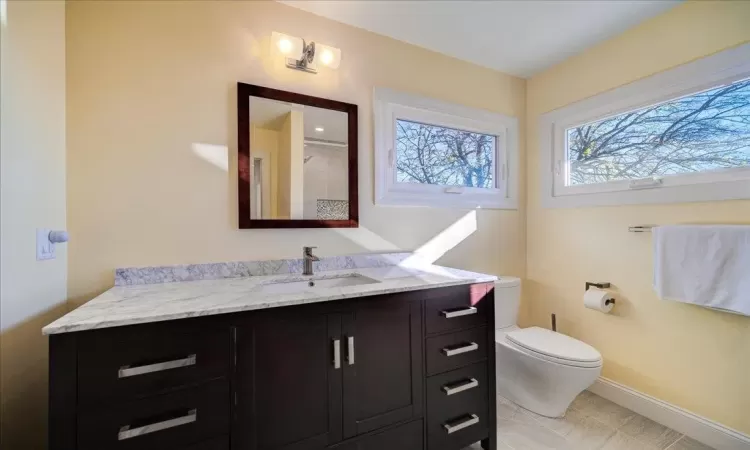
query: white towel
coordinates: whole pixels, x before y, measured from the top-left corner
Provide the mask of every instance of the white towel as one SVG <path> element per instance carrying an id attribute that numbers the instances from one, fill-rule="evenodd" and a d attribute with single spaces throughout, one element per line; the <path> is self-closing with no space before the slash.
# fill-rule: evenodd
<path id="1" fill-rule="evenodd" d="M 662 299 L 684 302 L 750 316 L 750 226 L 714 225 L 683 226 L 666 226 L 653 228 L 654 264 L 654 286 L 657 293 Z"/>

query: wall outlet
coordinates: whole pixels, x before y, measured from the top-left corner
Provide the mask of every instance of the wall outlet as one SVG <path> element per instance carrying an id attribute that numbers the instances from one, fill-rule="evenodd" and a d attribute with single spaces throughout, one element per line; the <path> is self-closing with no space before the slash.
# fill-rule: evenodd
<path id="1" fill-rule="evenodd" d="M 44 260 L 55 259 L 55 244 L 49 240 L 50 229 L 37 229 L 36 252 L 37 260 Z"/>

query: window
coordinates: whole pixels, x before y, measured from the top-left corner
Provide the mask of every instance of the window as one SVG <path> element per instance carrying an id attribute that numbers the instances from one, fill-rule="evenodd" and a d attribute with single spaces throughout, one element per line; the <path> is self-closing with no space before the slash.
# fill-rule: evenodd
<path id="1" fill-rule="evenodd" d="M 396 119 L 396 182 L 401 183 L 415 183 L 446 186 L 474 187 L 491 189 L 496 187 L 494 179 L 497 136 Z"/>
<path id="2" fill-rule="evenodd" d="M 544 115 L 541 122 L 542 132 L 541 144 L 543 156 L 544 202 L 546 206 L 575 206 L 720 200 L 725 199 L 750 198 L 750 45 L 745 45 L 687 64 Z"/>
<path id="3" fill-rule="evenodd" d="M 377 204 L 464 208 L 517 208 L 517 177 L 518 159 L 517 144 L 518 126 L 515 118 L 384 89 L 376 89 L 374 95 L 376 162 L 376 200 Z"/>

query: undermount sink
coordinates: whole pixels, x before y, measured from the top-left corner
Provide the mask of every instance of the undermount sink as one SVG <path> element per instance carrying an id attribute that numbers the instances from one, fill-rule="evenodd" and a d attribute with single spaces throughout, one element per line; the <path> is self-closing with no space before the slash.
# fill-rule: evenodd
<path id="1" fill-rule="evenodd" d="M 282 281 L 263 285 L 259 288 L 259 292 L 283 294 L 290 293 L 309 292 L 327 288 L 342 287 L 378 283 L 379 281 L 360 275 L 349 275 L 335 278 L 314 278 L 302 281 L 293 281 L 289 282 Z"/>

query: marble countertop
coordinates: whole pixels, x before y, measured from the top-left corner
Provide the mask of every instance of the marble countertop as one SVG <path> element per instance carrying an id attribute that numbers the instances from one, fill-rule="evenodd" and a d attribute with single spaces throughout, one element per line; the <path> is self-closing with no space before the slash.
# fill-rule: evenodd
<path id="1" fill-rule="evenodd" d="M 496 276 L 449 268 L 435 265 L 426 264 L 415 267 L 393 265 L 382 267 L 345 268 L 320 272 L 311 277 L 295 273 L 175 282 L 161 282 L 146 284 L 117 285 L 99 296 L 43 328 L 45 335 L 203 316 L 330 301 L 359 297 L 493 281 L 497 280 Z M 343 277 L 359 275 L 374 279 L 376 283 L 327 288 L 320 287 L 313 290 L 288 294 L 262 293 L 263 286 L 272 283 Z"/>

